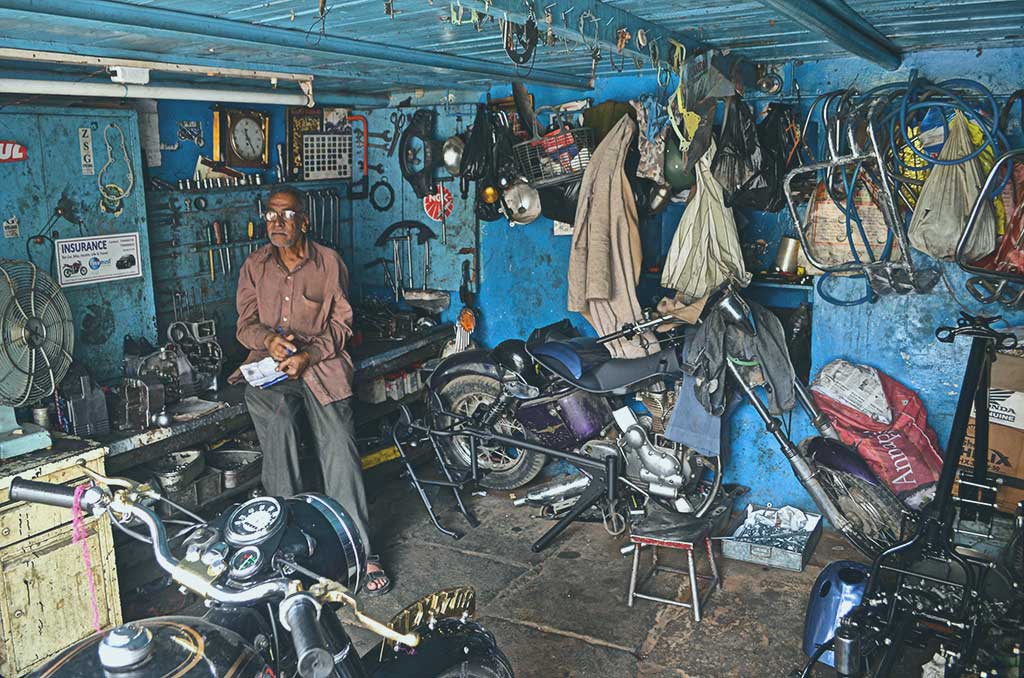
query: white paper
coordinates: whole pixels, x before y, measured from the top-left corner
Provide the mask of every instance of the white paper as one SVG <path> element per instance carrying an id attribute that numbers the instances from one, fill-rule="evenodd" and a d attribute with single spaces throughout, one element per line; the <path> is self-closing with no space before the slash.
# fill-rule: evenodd
<path id="1" fill-rule="evenodd" d="M 812 390 L 828 397 L 846 406 L 868 415 L 874 421 L 888 425 L 892 423 L 892 415 L 877 371 L 867 366 L 855 364 L 842 360 L 835 360 L 824 367 L 811 385 Z"/>
<path id="2" fill-rule="evenodd" d="M 58 281 L 61 287 L 68 287 L 99 283 L 142 276 L 139 237 L 139 233 L 126 233 L 106 236 L 92 236 L 56 240 L 55 245 L 58 267 Z"/>
<path id="3" fill-rule="evenodd" d="M 81 166 L 82 174 L 90 176 L 95 174 L 95 160 L 92 141 L 91 129 L 87 127 L 83 127 L 78 129 L 78 137 L 80 148 Z"/>
<path id="4" fill-rule="evenodd" d="M 241 372 L 248 383 L 252 386 L 262 388 L 278 381 L 286 377 L 285 373 L 281 372 L 277 369 L 277 361 L 270 357 L 267 357 L 255 363 L 245 364 L 240 367 Z"/>

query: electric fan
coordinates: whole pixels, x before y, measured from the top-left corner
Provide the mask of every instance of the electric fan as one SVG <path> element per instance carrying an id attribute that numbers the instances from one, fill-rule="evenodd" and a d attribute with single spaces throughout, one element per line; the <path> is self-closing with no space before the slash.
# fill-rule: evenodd
<path id="1" fill-rule="evenodd" d="M 0 259 L 0 459 L 6 459 L 50 446 L 52 441 L 46 429 L 33 424 L 19 424 L 15 418 L 14 407 L 32 404 L 52 394 L 71 364 L 74 339 L 74 328 L 70 306 L 56 282 L 29 261 Z"/>

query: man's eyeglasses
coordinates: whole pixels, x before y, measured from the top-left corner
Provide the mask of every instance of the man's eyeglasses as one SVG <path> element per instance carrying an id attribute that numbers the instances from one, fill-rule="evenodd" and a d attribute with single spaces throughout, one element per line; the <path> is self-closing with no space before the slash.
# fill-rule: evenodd
<path id="1" fill-rule="evenodd" d="M 266 222 L 271 223 L 276 223 L 279 219 L 289 223 L 294 223 L 296 219 L 302 212 L 298 210 L 286 209 L 279 212 L 269 208 L 264 215 Z"/>

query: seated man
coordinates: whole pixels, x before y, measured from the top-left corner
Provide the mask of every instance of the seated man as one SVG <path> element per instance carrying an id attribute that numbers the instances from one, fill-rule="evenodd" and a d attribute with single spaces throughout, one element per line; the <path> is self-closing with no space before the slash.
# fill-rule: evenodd
<path id="1" fill-rule="evenodd" d="M 246 385 L 245 400 L 263 450 L 262 483 L 270 495 L 291 496 L 304 490 L 299 463 L 299 417 L 305 410 L 323 474 L 325 493 L 340 502 L 356 523 L 367 552 L 371 554 L 366 501 L 351 409 L 353 362 L 344 347 L 351 334 L 353 312 L 347 298 L 348 271 L 338 252 L 307 239 L 308 221 L 303 193 L 291 187 L 280 187 L 270 193 L 265 220 L 270 243 L 250 255 L 241 268 L 237 293 L 237 339 L 250 351 L 246 363 L 272 356 L 289 378 L 263 390 Z M 392 583 L 372 556 L 365 590 L 372 596 L 388 592 Z"/>

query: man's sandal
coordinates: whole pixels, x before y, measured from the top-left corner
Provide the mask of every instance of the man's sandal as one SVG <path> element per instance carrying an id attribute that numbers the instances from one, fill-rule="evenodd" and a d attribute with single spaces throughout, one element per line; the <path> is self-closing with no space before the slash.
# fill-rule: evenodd
<path id="1" fill-rule="evenodd" d="M 392 582 L 383 569 L 376 569 L 372 571 L 368 571 L 366 584 L 362 585 L 362 591 L 369 596 L 381 596 L 391 590 Z M 370 582 L 379 582 L 383 579 L 383 584 L 378 585 L 377 588 L 371 589 Z"/>

